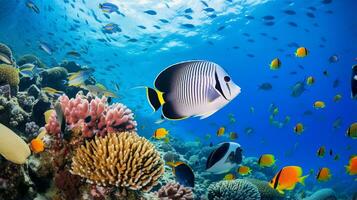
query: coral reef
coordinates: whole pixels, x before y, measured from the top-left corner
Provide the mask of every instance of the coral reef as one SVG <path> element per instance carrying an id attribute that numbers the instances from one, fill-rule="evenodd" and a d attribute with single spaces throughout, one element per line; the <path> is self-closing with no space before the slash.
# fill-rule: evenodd
<path id="1" fill-rule="evenodd" d="M 131 110 L 122 104 L 118 103 L 110 105 L 108 105 L 106 96 L 99 99 L 100 98 L 91 96 L 91 94 L 84 95 L 81 93 L 76 94 L 76 98 L 70 99 L 65 95 L 61 96 L 59 99 L 66 121 L 72 128 L 80 128 L 83 136 L 86 137 L 91 137 L 98 134 L 104 136 L 106 133 L 117 132 L 128 130 L 135 130 L 137 125 L 132 113 Z M 49 123 L 46 126 L 47 131 L 52 134 L 59 134 L 59 126 L 57 120 L 56 113 L 54 112 L 50 119 Z"/>
<path id="2" fill-rule="evenodd" d="M 34 122 L 29 122 L 25 124 L 25 132 L 30 135 L 32 134 L 32 135 L 38 132 L 38 131 L 40 127 Z"/>
<path id="3" fill-rule="evenodd" d="M 30 117 L 30 113 L 28 113 L 21 108 L 18 103 L 17 98 L 14 98 L 8 99 L 2 96 L 0 96 L 0 122 L 7 126 L 22 128 L 18 126 L 25 126 L 25 123 L 29 121 Z"/>
<path id="4" fill-rule="evenodd" d="M 47 69 L 41 73 L 41 77 L 42 79 L 41 83 L 42 87 L 51 87 L 59 90 L 63 90 L 65 89 L 64 82 L 67 79 L 68 73 L 66 69 L 62 67 L 56 67 L 48 69 Z"/>
<path id="5" fill-rule="evenodd" d="M 282 195 L 271 187 L 270 187 L 268 182 L 259 180 L 257 179 L 244 179 L 256 186 L 260 194 L 261 198 L 261 200 L 274 200 L 283 199 L 283 195 Z"/>
<path id="6" fill-rule="evenodd" d="M 323 188 L 325 189 L 321 189 L 317 191 L 310 196 L 306 198 L 302 199 L 305 200 L 337 200 L 336 194 L 335 194 L 334 190 L 333 190 L 329 188 Z"/>
<path id="7" fill-rule="evenodd" d="M 31 183 L 26 180 L 24 173 L 25 172 L 22 165 L 19 165 L 9 162 L 2 161 L 1 157 L 0 159 L 0 199 L 13 200 L 24 199 L 29 198 L 30 200 L 33 195 L 29 193 L 29 190 Z"/>
<path id="8" fill-rule="evenodd" d="M 15 64 L 15 61 L 13 57 L 11 49 L 6 45 L 1 43 L 0 44 L 0 64 L 4 64 L 13 65 Z"/>
<path id="9" fill-rule="evenodd" d="M 187 188 L 177 183 L 167 183 L 166 185 L 160 188 L 160 189 L 157 193 L 158 198 L 161 200 L 193 200 L 194 198 L 191 188 Z"/>
<path id="10" fill-rule="evenodd" d="M 95 183 L 99 185 L 107 186 L 110 185 L 119 187 L 119 190 L 122 190 L 124 197 L 128 189 L 129 190 L 148 191 L 157 184 L 158 180 L 164 172 L 164 165 L 158 153 L 155 149 L 154 145 L 144 138 L 139 136 L 134 132 L 125 132 L 121 133 L 111 133 L 103 137 L 96 136 L 94 140 L 88 142 L 77 149 L 73 158 L 72 161 L 71 173 L 86 178 L 88 182 Z"/>
<path id="11" fill-rule="evenodd" d="M 12 95 L 16 95 L 18 89 L 17 88 L 19 84 L 20 80 L 19 77 L 19 73 L 16 68 L 12 67 L 14 66 L 4 64 L 0 64 L 0 86 L 3 85 L 9 84 L 11 89 L 11 93 Z"/>
<path id="12" fill-rule="evenodd" d="M 61 198 L 62 199 L 77 199 L 80 194 L 80 190 L 79 189 L 81 185 L 82 185 L 80 176 L 74 175 L 69 172 L 70 171 L 64 170 L 60 170 L 56 175 L 54 179 L 55 186 L 60 190 L 61 190 L 63 195 Z"/>
<path id="13" fill-rule="evenodd" d="M 25 54 L 27 55 L 24 55 L 17 60 L 17 65 L 20 66 L 21 66 L 28 63 L 34 64 L 36 66 L 40 68 L 46 68 L 46 66 L 39 58 L 34 55 L 30 54 Z"/>
<path id="14" fill-rule="evenodd" d="M 228 200 L 226 199 L 235 200 L 259 200 L 261 199 L 260 194 L 257 187 L 248 181 L 241 179 L 236 179 L 238 180 L 228 181 L 222 181 L 211 184 L 208 188 L 207 196 L 208 200 Z"/>
<path id="15" fill-rule="evenodd" d="M 12 162 L 18 164 L 24 164 L 29 156 L 30 156 L 30 150 L 28 146 L 23 139 L 18 136 L 18 135 L 8 128 L 1 124 L 0 125 L 0 153 L 3 157 Z"/>

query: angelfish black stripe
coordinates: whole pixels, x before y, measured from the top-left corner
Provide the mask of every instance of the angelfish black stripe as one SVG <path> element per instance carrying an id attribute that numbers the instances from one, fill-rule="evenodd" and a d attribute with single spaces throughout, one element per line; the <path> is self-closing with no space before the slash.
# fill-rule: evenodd
<path id="1" fill-rule="evenodd" d="M 276 177 L 274 184 L 274 189 L 276 189 L 278 185 L 280 176 L 282 172 L 284 169 L 284 168 L 280 170 Z"/>
<path id="2" fill-rule="evenodd" d="M 222 90 L 218 77 L 217 72 L 215 72 L 215 79 L 216 83 L 215 87 L 221 94 L 226 100 L 228 100 L 225 96 Z"/>

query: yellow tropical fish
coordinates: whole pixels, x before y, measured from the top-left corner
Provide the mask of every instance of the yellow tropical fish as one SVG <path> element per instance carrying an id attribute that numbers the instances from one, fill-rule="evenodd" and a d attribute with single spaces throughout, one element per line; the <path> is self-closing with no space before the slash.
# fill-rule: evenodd
<path id="1" fill-rule="evenodd" d="M 300 47 L 296 50 L 295 55 L 297 57 L 302 58 L 308 55 L 308 50 L 304 47 Z"/>
<path id="2" fill-rule="evenodd" d="M 55 94 L 60 95 L 64 93 L 61 91 L 59 91 L 53 88 L 49 87 L 45 87 L 40 89 L 42 90 L 42 91 L 52 95 L 57 95 Z"/>
<path id="3" fill-rule="evenodd" d="M 304 127 L 302 123 L 297 123 L 294 128 L 294 132 L 298 134 L 300 134 L 304 131 Z"/>
<path id="4" fill-rule="evenodd" d="M 270 64 L 270 68 L 271 70 L 275 70 L 279 69 L 281 65 L 281 60 L 280 62 L 279 58 L 276 58 L 272 60 Z"/>
<path id="5" fill-rule="evenodd" d="M 343 97 L 339 94 L 338 94 L 334 96 L 333 101 L 336 102 L 340 101 L 342 98 Z"/>
<path id="6" fill-rule="evenodd" d="M 316 82 L 315 81 L 314 77 L 310 76 L 306 79 L 306 84 L 308 85 L 312 85 Z"/>
<path id="7" fill-rule="evenodd" d="M 221 136 L 224 135 L 225 131 L 225 128 L 224 127 L 220 127 L 217 132 L 217 136 Z"/>
<path id="8" fill-rule="evenodd" d="M 293 190 L 295 187 L 297 183 L 301 183 L 303 186 L 305 180 L 308 176 L 309 175 L 303 176 L 302 175 L 302 168 L 298 166 L 286 166 L 279 171 L 270 182 L 269 184 L 272 188 L 277 190 L 279 193 L 284 194 L 284 190 Z"/>
<path id="9" fill-rule="evenodd" d="M 313 106 L 315 109 L 321 109 L 325 108 L 326 105 L 325 104 L 323 101 L 316 101 Z"/>
<path id="10" fill-rule="evenodd" d="M 351 124 L 349 128 L 347 129 L 346 134 L 347 136 L 353 139 L 357 139 L 357 122 L 353 122 L 355 123 Z"/>
<path id="11" fill-rule="evenodd" d="M 250 167 L 246 166 L 241 166 L 237 169 L 237 173 L 241 175 L 246 175 L 250 174 L 252 170 L 251 169 Z"/>
<path id="12" fill-rule="evenodd" d="M 276 160 L 275 161 L 275 156 L 272 154 L 264 154 L 259 158 L 258 163 L 261 167 L 270 167 L 275 164 Z"/>
<path id="13" fill-rule="evenodd" d="M 226 174 L 223 179 L 226 180 L 234 180 L 235 178 L 234 174 L 230 173 L 228 174 Z"/>
<path id="14" fill-rule="evenodd" d="M 160 139 L 158 140 L 165 138 L 169 132 L 169 131 L 164 128 L 159 128 L 154 132 L 153 137 L 156 139 Z"/>

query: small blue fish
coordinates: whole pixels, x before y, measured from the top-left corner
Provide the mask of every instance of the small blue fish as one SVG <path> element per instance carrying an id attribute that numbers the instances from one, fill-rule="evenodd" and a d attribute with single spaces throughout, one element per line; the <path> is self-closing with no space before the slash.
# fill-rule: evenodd
<path id="1" fill-rule="evenodd" d="M 150 15 L 155 15 L 158 13 L 156 11 L 152 10 L 147 10 L 143 12 Z"/>
<path id="2" fill-rule="evenodd" d="M 112 23 L 110 23 L 104 26 L 103 27 L 103 32 L 106 33 L 112 34 L 113 33 L 120 32 L 122 31 L 120 27 L 119 26 L 119 25 Z"/>
<path id="3" fill-rule="evenodd" d="M 108 3 L 102 3 L 104 4 L 99 4 L 99 7 L 103 12 L 108 13 L 117 12 L 119 10 L 118 6 L 114 5 L 116 4 Z"/>
<path id="4" fill-rule="evenodd" d="M 39 8 L 38 8 L 34 2 L 30 0 L 29 0 L 26 2 L 26 6 L 32 10 L 36 13 L 39 14 L 40 12 Z"/>
<path id="5" fill-rule="evenodd" d="M 40 42 L 39 44 L 39 48 L 47 53 L 47 54 L 52 55 L 53 50 L 51 48 L 49 45 L 43 42 Z"/>

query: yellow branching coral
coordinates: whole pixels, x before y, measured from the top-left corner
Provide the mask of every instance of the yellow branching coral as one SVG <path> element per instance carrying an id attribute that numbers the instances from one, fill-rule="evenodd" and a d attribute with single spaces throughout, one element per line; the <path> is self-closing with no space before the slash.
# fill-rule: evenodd
<path id="1" fill-rule="evenodd" d="M 8 84 L 12 87 L 16 86 L 20 83 L 19 74 L 18 70 L 14 67 L 10 65 L 2 64 L 0 64 L 0 85 L 3 85 Z"/>
<path id="2" fill-rule="evenodd" d="M 139 136 L 134 132 L 125 132 L 121 133 L 111 133 L 104 137 L 100 137 L 96 136 L 93 140 L 79 147 L 76 151 L 72 160 L 71 173 L 75 174 L 87 179 L 88 182 L 104 186 L 116 186 L 120 189 L 129 190 L 148 191 L 157 184 L 158 180 L 164 173 L 164 163 L 154 145 L 144 138 Z"/>

